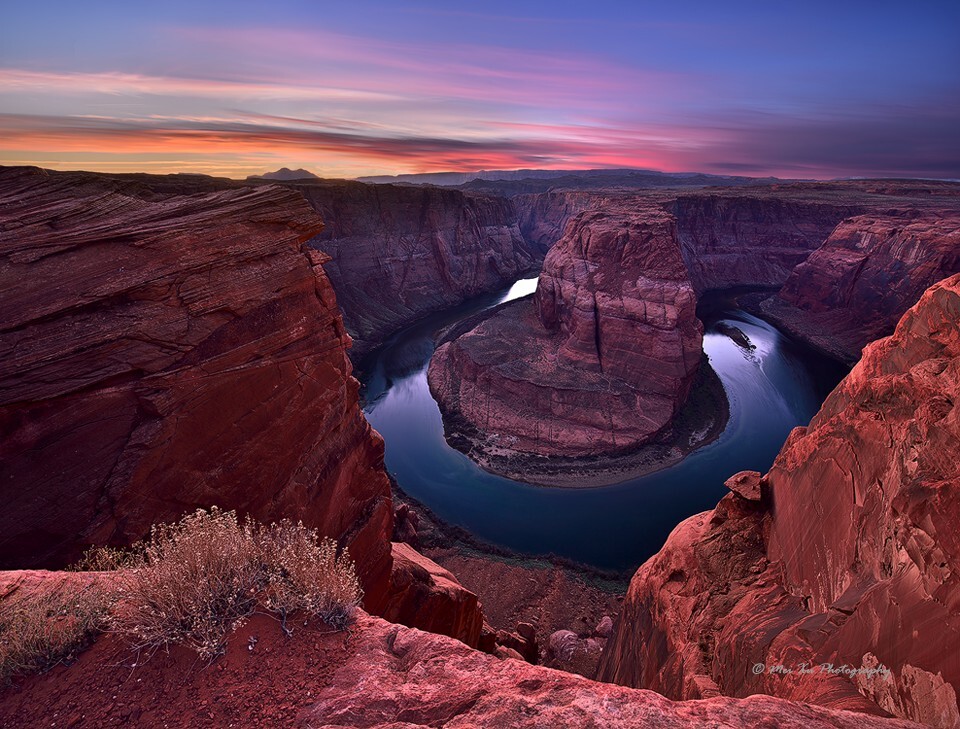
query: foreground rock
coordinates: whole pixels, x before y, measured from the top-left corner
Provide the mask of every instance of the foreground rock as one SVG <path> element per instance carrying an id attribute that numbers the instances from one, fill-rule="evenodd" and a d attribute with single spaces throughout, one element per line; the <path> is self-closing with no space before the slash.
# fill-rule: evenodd
<path id="1" fill-rule="evenodd" d="M 938 727 L 960 727 L 956 695 L 960 682 L 960 611 L 960 554 L 955 527 L 960 515 L 960 413 L 960 275 L 930 288 L 900 322 L 893 336 L 867 346 L 861 361 L 827 400 L 808 428 L 795 429 L 765 479 L 746 472 L 729 482 L 736 492 L 723 499 L 715 510 L 688 519 L 674 530 L 663 549 L 640 568 L 632 581 L 615 635 L 602 660 L 600 676 L 605 680 L 656 690 L 676 699 L 763 693 L 839 708 L 892 713 Z"/>
<path id="2" fill-rule="evenodd" d="M 0 562 L 6 566 L 57 565 L 73 560 L 90 543 L 126 544 L 143 536 L 157 521 L 173 521 L 192 508 L 216 504 L 269 521 L 292 515 L 349 544 L 373 601 L 389 574 L 390 491 L 382 467 L 382 442 L 362 417 L 346 351 L 348 343 L 319 252 L 310 252 L 303 243 L 322 229 L 322 222 L 296 192 L 276 187 L 234 187 L 187 195 L 150 184 L 169 185 L 167 178 L 121 178 L 10 168 L 0 173 L 1 288 L 5 291 L 0 330 L 0 458 L 3 462 Z"/>
<path id="3" fill-rule="evenodd" d="M 645 443 L 667 427 L 688 396 L 701 358 L 702 326 L 695 314 L 695 298 L 679 253 L 672 218 L 655 208 L 623 209 L 582 212 L 548 254 L 533 302 L 522 301 L 499 310 L 473 329 L 438 347 L 429 367 L 429 385 L 448 421 L 475 432 L 474 444 L 492 455 L 515 452 L 547 456 L 579 457 L 623 453 Z"/>
<path id="4" fill-rule="evenodd" d="M 355 341 L 351 356 L 356 362 L 395 331 L 429 313 L 454 306 L 469 298 L 502 289 L 525 272 L 536 269 L 543 255 L 531 252 L 520 233 L 515 206 L 505 198 L 473 196 L 454 190 L 429 187 L 408 187 L 335 181 L 296 185 L 325 221 L 325 230 L 310 243 L 333 258 L 326 267 L 343 313 L 344 323 Z"/>
<path id="5" fill-rule="evenodd" d="M 852 362 L 859 358 L 862 348 L 873 340 L 890 334 L 903 313 L 916 302 L 924 290 L 939 280 L 960 271 L 960 211 L 934 213 L 915 210 L 905 210 L 881 215 L 871 214 L 850 218 L 836 227 L 821 247 L 793 270 L 778 295 L 763 303 L 764 313 L 788 329 L 838 358 Z"/>
<path id="6" fill-rule="evenodd" d="M 578 676 L 473 651 L 458 641 L 391 624 L 360 613 L 351 631 L 331 632 L 323 626 L 296 626 L 292 638 L 285 638 L 276 621 L 259 615 L 234 634 L 225 657 L 208 667 L 198 663 L 193 652 L 177 647 L 141 661 L 114 636 L 104 636 L 73 665 L 30 678 L 0 694 L 0 724 L 5 726 L 146 727 L 182 726 L 361 727 L 586 727 L 590 726 L 671 729 L 775 726 L 785 729 L 910 729 L 917 725 L 804 705 L 762 696 L 740 699 L 719 698 L 704 702 L 673 702 L 655 693 L 593 682 Z"/>
<path id="7" fill-rule="evenodd" d="M 393 566 L 391 578 L 391 594 L 382 614 L 387 620 L 417 627 L 421 629 L 453 637 L 472 647 L 477 647 L 483 623 L 483 616 L 477 595 L 465 589 L 451 573 L 406 544 L 395 542 L 392 546 Z"/>

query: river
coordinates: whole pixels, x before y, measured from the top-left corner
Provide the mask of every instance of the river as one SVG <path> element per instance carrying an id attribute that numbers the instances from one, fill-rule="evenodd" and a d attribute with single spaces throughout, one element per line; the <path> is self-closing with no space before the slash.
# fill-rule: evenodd
<path id="1" fill-rule="evenodd" d="M 710 508 L 726 493 L 723 481 L 744 468 L 766 472 L 793 426 L 807 424 L 831 389 L 845 375 L 845 369 L 779 332 L 775 327 L 736 307 L 732 298 L 716 294 L 700 308 L 705 327 L 704 348 L 728 395 L 731 417 L 720 438 L 671 467 L 615 485 L 581 489 L 534 486 L 487 473 L 445 443 L 440 412 L 428 389 L 426 372 L 433 349 L 433 332 L 493 305 L 532 293 L 537 279 L 526 279 L 516 282 L 508 291 L 474 300 L 456 308 L 435 314 L 395 334 L 364 363 L 363 389 L 366 417 L 385 439 L 387 468 L 403 490 L 449 523 L 459 525 L 479 539 L 527 555 L 554 555 L 605 570 L 632 570 L 661 548 L 669 532 L 684 518 Z M 722 322 L 739 328 L 756 348 L 749 352 L 715 329 Z"/>

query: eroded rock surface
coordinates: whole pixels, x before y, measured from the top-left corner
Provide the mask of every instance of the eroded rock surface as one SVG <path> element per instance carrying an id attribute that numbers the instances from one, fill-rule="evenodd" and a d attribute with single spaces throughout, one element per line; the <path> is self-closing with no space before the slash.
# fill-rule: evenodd
<path id="1" fill-rule="evenodd" d="M 158 652 L 148 661 L 141 660 L 115 636 L 103 636 L 73 664 L 24 681 L 0 694 L 0 724 L 7 726 L 48 726 L 63 723 L 82 727 L 249 726 L 332 728 L 499 727 L 605 727 L 629 729 L 736 729 L 767 726 L 782 729 L 919 729 L 913 723 L 836 711 L 759 695 L 744 699 L 717 698 L 701 702 L 673 702 L 653 692 L 595 682 L 572 674 L 535 666 L 516 659 L 500 659 L 468 648 L 460 641 L 388 623 L 360 612 L 350 631 L 331 631 L 323 625 L 296 625 L 292 637 L 285 637 L 274 619 L 256 615 L 232 637 L 225 656 L 209 667 L 197 663 L 195 654 L 181 647 Z"/>
<path id="2" fill-rule="evenodd" d="M 155 522 L 176 520 L 191 509 L 214 504 L 268 521 L 286 517 L 298 518 L 345 543 L 356 561 L 371 609 L 378 609 L 389 581 L 392 514 L 388 482 L 382 467 L 383 442 L 362 416 L 346 350 L 349 342 L 323 265 L 329 258 L 303 244 L 322 229 L 321 220 L 296 191 L 276 186 L 249 187 L 205 178 L 187 179 L 178 193 L 179 177 L 118 177 L 9 168 L 0 171 L 0 422 L 0 564 L 7 566 L 59 565 L 73 559 L 90 543 L 124 544 L 144 536 Z"/>
<path id="3" fill-rule="evenodd" d="M 476 595 L 463 587 L 452 573 L 420 554 L 407 544 L 392 543 L 393 563 L 391 582 L 391 595 L 381 615 L 388 620 L 453 637 L 472 647 L 477 647 L 483 623 L 483 615 Z"/>
<path id="4" fill-rule="evenodd" d="M 701 358 L 702 326 L 695 314 L 695 297 L 680 254 L 672 218 L 655 207 L 624 207 L 581 213 L 547 257 L 533 301 L 523 300 L 500 309 L 473 329 L 438 347 L 429 369 L 430 387 L 446 416 L 475 429 L 487 443 L 487 449 L 576 457 L 622 452 L 643 443 L 667 426 L 688 395 Z"/>
<path id="5" fill-rule="evenodd" d="M 848 196 L 831 199 L 835 192 L 823 185 L 820 192 L 808 191 L 802 186 L 765 186 L 747 190 L 707 191 L 681 195 L 668 207 L 677 219 L 678 235 L 691 281 L 698 293 L 711 289 L 720 289 L 738 286 L 781 286 L 794 268 L 818 248 L 841 220 L 862 210 L 862 204 Z"/>
<path id="6" fill-rule="evenodd" d="M 828 398 L 808 428 L 796 428 L 761 484 L 761 501 L 731 493 L 713 510 L 687 519 L 674 530 L 663 549 L 640 568 L 632 581 L 614 637 L 603 657 L 601 678 L 656 690 L 677 699 L 764 693 L 840 708 L 892 713 L 939 727 L 960 727 L 955 689 L 960 685 L 960 576 L 960 547 L 955 526 L 960 515 L 960 410 L 960 275 L 932 287 L 901 320 L 892 336 L 867 346 L 862 360 Z M 860 669 L 858 673 L 826 672 L 821 664 Z M 803 664 L 814 668 L 808 675 L 796 670 Z M 777 665 L 794 671 L 776 672 Z"/>
<path id="7" fill-rule="evenodd" d="M 837 357 L 851 362 L 856 360 L 866 343 L 890 334 L 903 313 L 918 300 L 923 291 L 937 281 L 960 271 L 960 210 L 931 212 L 915 210 L 854 216 L 838 225 L 820 247 L 792 271 L 778 295 L 764 302 L 763 311 L 780 324 Z"/>
<path id="8" fill-rule="evenodd" d="M 511 201 L 503 198 L 468 195 L 456 190 L 431 187 L 411 187 L 333 181 L 296 185 L 325 221 L 325 230 L 310 243 L 333 258 L 325 267 L 336 292 L 346 326 L 355 341 L 351 356 L 356 362 L 396 330 L 429 313 L 454 306 L 471 297 L 501 289 L 527 271 L 535 270 L 542 257 L 526 244 L 518 226 L 517 213 Z"/>

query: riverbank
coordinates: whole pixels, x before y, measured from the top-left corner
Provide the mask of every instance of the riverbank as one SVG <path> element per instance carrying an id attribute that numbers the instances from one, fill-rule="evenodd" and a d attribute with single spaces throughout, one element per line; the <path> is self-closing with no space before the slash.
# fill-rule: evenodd
<path id="1" fill-rule="evenodd" d="M 534 627 L 542 663 L 593 678 L 600 655 L 578 654 L 573 661 L 559 663 L 547 651 L 551 634 L 567 629 L 583 639 L 592 638 L 604 616 L 617 620 L 634 569 L 618 572 L 604 571 L 555 556 L 532 556 L 520 554 L 478 540 L 465 530 L 442 520 L 425 505 L 404 492 L 394 480 L 392 485 L 395 505 L 401 513 L 416 515 L 398 519 L 395 540 L 410 540 L 419 551 L 454 574 L 464 587 L 478 595 L 487 622 L 497 630 L 516 632 L 518 624 L 527 623 Z M 411 521 L 417 522 L 414 533 L 405 525 Z"/>
<path id="2" fill-rule="evenodd" d="M 537 455 L 511 449 L 481 433 L 461 416 L 438 403 L 443 418 L 444 438 L 450 446 L 466 455 L 485 471 L 512 480 L 539 486 L 562 488 L 592 488 L 612 485 L 648 475 L 675 465 L 691 453 L 717 440 L 724 431 L 730 416 L 729 402 L 722 383 L 704 355 L 689 397 L 672 422 L 649 442 L 623 453 L 574 458 Z M 462 326 L 457 326 L 444 334 L 442 342 L 454 335 Z M 472 318 L 474 324 L 483 320 L 479 315 Z"/>
<path id="3" fill-rule="evenodd" d="M 440 411 L 429 390 L 426 372 L 438 334 L 497 302 L 479 301 L 433 317 L 398 333 L 376 355 L 363 380 L 366 418 L 386 441 L 385 466 L 405 492 L 425 504 L 444 521 L 458 525 L 484 543 L 502 546 L 503 554 L 554 555 L 604 570 L 631 571 L 661 548 L 670 531 L 687 516 L 712 507 L 725 492 L 723 480 L 739 470 L 766 471 L 792 429 L 807 422 L 842 375 L 810 349 L 791 342 L 771 326 L 736 307 L 736 302 L 716 293 L 702 299 L 706 329 L 704 348 L 726 394 L 731 415 L 720 437 L 670 467 L 615 485 L 598 488 L 548 488 L 491 474 L 447 443 Z M 713 327 L 720 320 L 737 327 L 756 349 L 748 350 Z"/>

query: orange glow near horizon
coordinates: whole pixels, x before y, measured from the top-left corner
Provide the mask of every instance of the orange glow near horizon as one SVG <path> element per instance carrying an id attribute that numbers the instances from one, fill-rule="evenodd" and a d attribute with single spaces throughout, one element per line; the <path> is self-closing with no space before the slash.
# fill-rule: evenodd
<path id="1" fill-rule="evenodd" d="M 696 23 L 665 8 L 630 13 L 622 8 L 598 18 L 594 8 L 542 7 L 530 17 L 442 8 L 413 10 L 378 2 L 376 14 L 351 6 L 324 7 L 177 2 L 147 11 L 62 6 L 55 21 L 31 6 L 17 9 L 0 28 L 0 164 L 117 172 L 200 172 L 240 178 L 282 167 L 303 167 L 325 178 L 489 169 L 581 169 L 625 167 L 714 174 L 820 178 L 846 175 L 956 177 L 957 114 L 956 75 L 945 72 L 951 47 L 941 37 L 949 22 L 932 22 L 922 28 L 929 40 L 901 46 L 876 37 L 876 47 L 849 54 L 844 46 L 823 45 L 823 58 L 812 59 L 801 35 L 780 38 L 772 49 L 765 34 L 781 26 L 756 14 L 731 19 L 723 8 L 705 5 Z M 930 54 L 922 85 L 900 70 L 921 51 Z M 861 32 L 866 20 L 857 14 L 848 29 L 861 45 L 874 37 Z M 801 28 L 808 14 L 783 10 Z M 904 25 L 897 21 L 884 31 L 896 37 Z"/>

